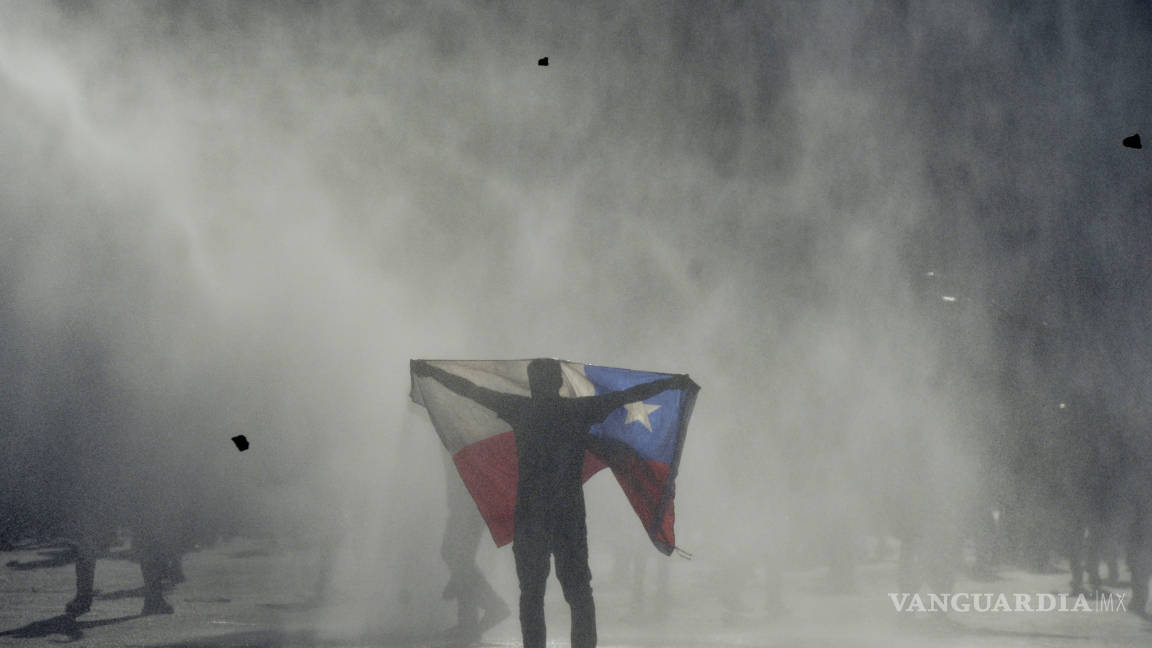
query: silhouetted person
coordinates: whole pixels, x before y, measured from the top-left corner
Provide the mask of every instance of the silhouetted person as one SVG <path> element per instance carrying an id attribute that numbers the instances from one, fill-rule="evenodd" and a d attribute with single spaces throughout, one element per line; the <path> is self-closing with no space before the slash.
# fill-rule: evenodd
<path id="1" fill-rule="evenodd" d="M 183 581 L 182 554 L 191 548 L 190 538 L 195 521 L 184 501 L 162 488 L 160 484 L 165 477 L 179 483 L 184 483 L 174 470 L 161 474 L 134 475 L 121 482 L 134 489 L 130 497 L 114 498 L 110 492 L 99 492 L 93 496 L 79 495 L 69 536 L 74 541 L 77 553 L 76 572 L 76 595 L 66 606 L 66 614 L 73 617 L 89 612 L 93 601 L 96 559 L 115 542 L 117 529 L 126 528 L 131 534 L 133 556 L 140 566 L 144 598 L 141 615 L 171 614 L 173 609 L 164 596 L 164 588 Z"/>
<path id="2" fill-rule="evenodd" d="M 668 389 L 685 388 L 693 384 L 687 375 L 673 376 L 614 393 L 575 398 L 563 398 L 558 394 L 563 382 L 559 360 L 538 358 L 527 365 L 531 397 L 507 394 L 487 389 L 421 361 L 413 361 L 412 370 L 417 376 L 431 376 L 448 388 L 492 410 L 513 428 L 517 450 L 518 476 L 513 548 L 520 588 L 520 621 L 525 648 L 544 648 L 546 637 L 544 597 L 551 556 L 555 556 L 557 576 L 572 612 L 571 647 L 592 648 L 596 645 L 596 625 L 588 557 L 585 509 L 581 475 L 591 427 L 604 421 L 613 411 L 629 403 L 644 400 Z"/>
<path id="3" fill-rule="evenodd" d="M 1061 416 L 1053 444 L 1058 450 L 1056 464 L 1064 521 L 1063 530 L 1071 577 L 1070 586 L 1074 594 L 1099 592 L 1101 584 L 1099 563 L 1110 515 L 1121 497 L 1116 476 L 1123 474 L 1123 440 L 1113 417 L 1109 414 L 1104 396 L 1099 390 L 1093 397 L 1074 399 L 1069 405 L 1061 404 Z M 1085 571 L 1088 577 L 1088 587 L 1084 585 Z"/>
<path id="4" fill-rule="evenodd" d="M 1145 618 L 1152 619 L 1152 615 L 1147 612 L 1149 597 L 1149 584 L 1152 579 L 1152 511 L 1152 507 L 1145 502 L 1140 502 L 1134 509 L 1134 515 L 1129 527 L 1127 550 L 1127 560 L 1131 576 L 1131 593 L 1129 610 Z"/>
<path id="5" fill-rule="evenodd" d="M 449 511 L 440 554 L 450 570 L 450 580 L 444 592 L 444 599 L 455 599 L 457 603 L 457 625 L 448 632 L 451 646 L 467 646 L 479 641 L 484 632 L 502 621 L 510 612 L 504 600 L 496 593 L 476 563 L 476 556 L 485 525 L 476 505 L 460 480 L 452 463 L 446 460 L 445 468 L 447 497 Z"/>
<path id="6" fill-rule="evenodd" d="M 1152 581 L 1152 489 L 1147 478 L 1149 467 L 1152 463 L 1152 455 L 1147 447 L 1142 449 L 1131 446 L 1125 449 L 1127 460 L 1124 470 L 1122 495 L 1124 503 L 1130 514 L 1125 541 L 1126 560 L 1131 576 L 1131 595 L 1128 610 L 1152 621 L 1152 615 L 1148 611 L 1150 581 Z"/>
<path id="7" fill-rule="evenodd" d="M 170 614 L 174 611 L 163 595 L 165 580 L 170 584 L 182 582 L 184 577 L 180 563 L 180 554 L 173 541 L 163 530 L 141 526 L 135 528 L 132 544 L 136 559 L 139 563 L 143 582 L 144 602 L 141 615 Z M 77 557 L 75 568 L 76 578 L 76 595 L 66 606 L 65 614 L 75 617 L 90 611 L 94 595 L 94 582 L 97 556 L 108 549 L 114 540 L 114 532 L 108 530 L 103 533 L 87 532 L 77 539 L 75 545 Z"/>

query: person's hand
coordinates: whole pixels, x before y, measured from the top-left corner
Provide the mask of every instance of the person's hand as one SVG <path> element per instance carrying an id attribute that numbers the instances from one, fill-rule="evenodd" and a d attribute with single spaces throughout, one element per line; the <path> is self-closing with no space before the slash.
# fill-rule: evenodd
<path id="1" fill-rule="evenodd" d="M 410 360 L 410 369 L 413 374 L 420 377 L 425 377 L 431 374 L 430 366 L 425 360 Z"/>

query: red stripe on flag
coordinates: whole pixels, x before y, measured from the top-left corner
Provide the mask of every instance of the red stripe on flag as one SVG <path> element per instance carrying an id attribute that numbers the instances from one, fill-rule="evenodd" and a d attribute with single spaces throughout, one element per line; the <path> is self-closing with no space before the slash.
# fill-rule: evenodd
<path id="1" fill-rule="evenodd" d="M 507 431 L 466 446 L 453 455 L 455 465 L 486 523 L 497 546 L 503 546 L 513 539 L 515 505 L 518 475 L 515 438 L 512 431 Z"/>
<path id="2" fill-rule="evenodd" d="M 607 466 L 603 462 L 590 452 L 586 452 L 583 466 L 582 467 L 582 483 L 586 483 L 592 476 Z"/>
<path id="3" fill-rule="evenodd" d="M 660 525 L 656 533 L 652 533 L 653 524 L 659 509 L 671 467 L 662 462 L 646 460 L 634 455 L 627 460 L 611 467 L 613 473 L 635 511 L 654 540 L 658 540 L 666 545 L 669 552 L 675 545 L 673 500 L 670 498 L 665 507 Z"/>
<path id="4" fill-rule="evenodd" d="M 507 431 L 466 446 L 453 455 L 453 460 L 461 477 L 487 524 L 496 546 L 502 546 L 512 541 L 514 534 L 514 515 L 518 477 L 518 466 L 514 433 Z M 607 466 L 590 453 L 586 453 L 582 471 L 582 481 L 586 482 L 591 476 Z"/>

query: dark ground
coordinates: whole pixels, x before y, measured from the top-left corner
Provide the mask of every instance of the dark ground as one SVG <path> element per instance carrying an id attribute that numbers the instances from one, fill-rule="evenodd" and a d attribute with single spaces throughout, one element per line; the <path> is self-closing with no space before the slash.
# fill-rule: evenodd
<path id="1" fill-rule="evenodd" d="M 418 647 L 435 645 L 435 629 L 354 628 L 340 622 L 341 598 L 319 607 L 307 601 L 307 559 L 300 549 L 266 547 L 247 541 L 235 541 L 186 556 L 187 580 L 167 593 L 176 610 L 171 616 L 138 617 L 142 601 L 138 566 L 124 558 L 100 561 L 97 574 L 99 594 L 91 612 L 73 622 L 59 615 L 72 594 L 72 568 L 60 551 L 47 547 L 4 552 L 0 556 L 8 566 L 0 568 L 0 645 L 33 648 L 68 643 L 90 647 L 272 647 L 351 646 Z M 829 596 L 814 585 L 821 572 L 792 572 L 785 580 L 784 609 L 766 610 L 762 574 L 754 572 L 741 596 L 740 609 L 732 612 L 721 605 L 719 587 L 706 557 L 672 562 L 672 599 L 664 618 L 632 614 L 630 586 L 605 574 L 611 557 L 593 556 L 601 641 L 603 648 L 631 646 L 1001 646 L 1068 647 L 1139 646 L 1152 644 L 1152 625 L 1128 613 L 1002 613 L 934 615 L 897 614 L 887 596 L 895 579 L 895 567 L 890 561 L 861 566 L 857 592 Z M 959 581 L 958 592 L 1066 592 L 1067 573 L 1040 575 L 1008 571 L 992 582 Z M 548 592 L 551 645 L 566 646 L 568 618 L 554 580 Z M 512 616 L 487 634 L 487 646 L 517 646 L 518 629 Z M 513 584 L 501 571 L 511 567 L 503 552 L 491 569 L 496 587 L 510 602 Z M 450 618 L 449 603 L 434 599 L 426 604 L 438 607 Z M 648 567 L 661 558 L 652 553 Z"/>

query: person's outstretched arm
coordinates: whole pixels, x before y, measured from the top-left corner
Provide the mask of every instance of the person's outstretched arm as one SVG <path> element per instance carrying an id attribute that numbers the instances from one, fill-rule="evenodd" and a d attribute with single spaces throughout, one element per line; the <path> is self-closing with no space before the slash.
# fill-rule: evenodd
<path id="1" fill-rule="evenodd" d="M 611 412 L 627 404 L 648 399 L 668 389 L 685 389 L 695 384 L 687 374 L 682 374 L 637 385 L 627 389 L 594 397 L 595 408 L 592 413 L 593 423 L 599 423 L 606 419 Z"/>
<path id="2" fill-rule="evenodd" d="M 457 376 L 432 365 L 422 360 L 411 360 L 410 364 L 411 372 L 418 376 L 425 376 L 434 378 L 450 390 L 496 412 L 503 419 L 513 403 L 511 396 L 479 386 L 464 378 Z"/>

